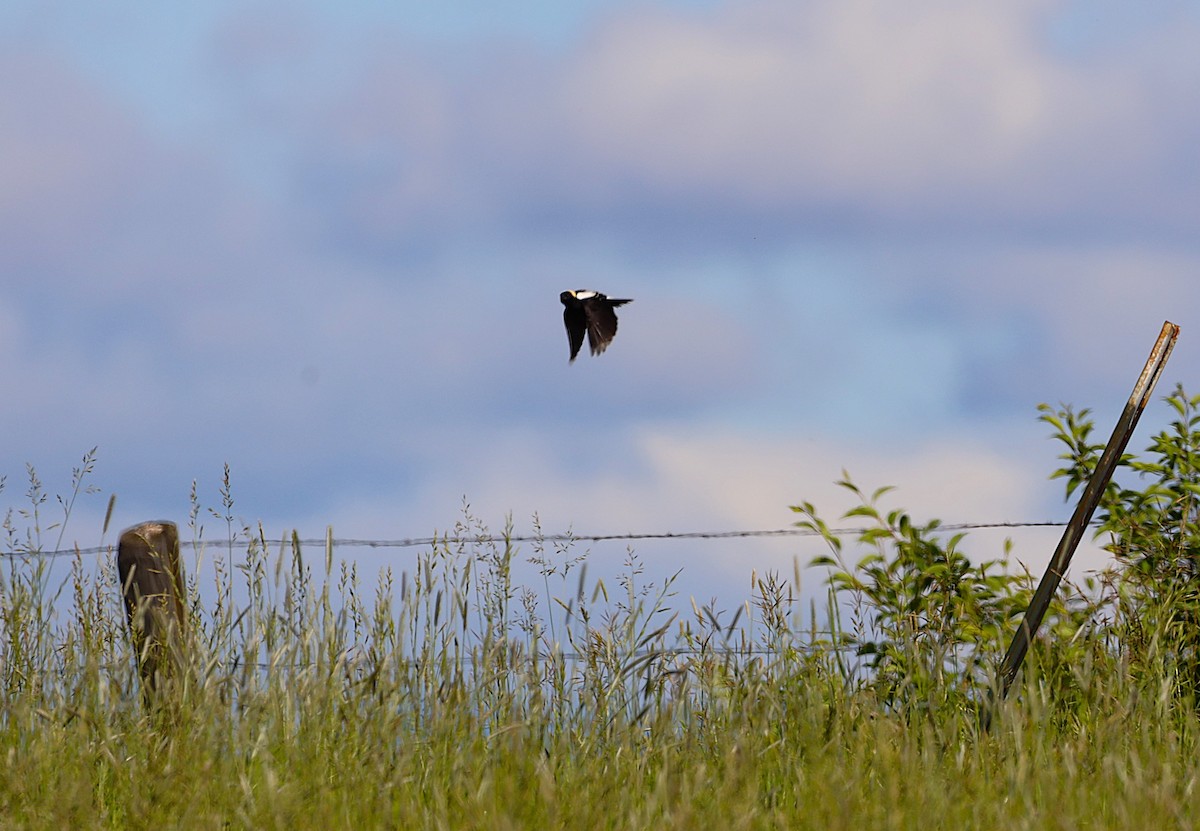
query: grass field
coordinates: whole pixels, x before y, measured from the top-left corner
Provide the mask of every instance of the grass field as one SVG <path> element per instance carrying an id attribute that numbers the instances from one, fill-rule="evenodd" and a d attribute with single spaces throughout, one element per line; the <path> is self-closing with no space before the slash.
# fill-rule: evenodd
<path id="1" fill-rule="evenodd" d="M 1114 491 L 1104 513 L 1122 570 L 1100 584 L 1065 590 L 1018 683 L 986 733 L 979 725 L 996 664 L 1031 586 L 996 563 L 973 564 L 957 550 L 961 542 L 863 496 L 864 532 L 850 541 L 830 537 L 831 597 L 826 609 L 799 608 L 791 578 L 766 574 L 736 615 L 672 602 L 668 579 L 641 585 L 635 572 L 603 591 L 579 575 L 528 591 L 511 582 L 515 547 L 500 543 L 443 543 L 424 553 L 412 573 L 366 585 L 328 556 L 312 563 L 299 547 L 243 534 L 212 551 L 211 585 L 189 578 L 189 631 L 175 671 L 157 696 L 144 701 L 113 569 L 77 560 L 64 586 L 48 579 L 46 561 L 13 541 L 37 536 L 9 533 L 9 556 L 0 563 L 0 828 L 847 828 L 1200 828 L 1195 613 L 1191 485 L 1150 506 L 1146 493 L 1165 491 L 1160 476 L 1146 491 Z M 1087 462 L 1086 414 L 1049 413 L 1072 454 L 1064 471 Z M 535 550 L 547 568 L 572 554 Z M 812 506 L 801 506 L 802 522 L 824 527 Z M 1160 566 L 1185 579 L 1164 582 Z"/>

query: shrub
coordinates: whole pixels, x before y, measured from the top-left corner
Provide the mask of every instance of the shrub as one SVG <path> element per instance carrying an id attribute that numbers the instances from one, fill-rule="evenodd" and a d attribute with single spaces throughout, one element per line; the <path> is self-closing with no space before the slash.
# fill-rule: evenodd
<path id="1" fill-rule="evenodd" d="M 1152 684 L 1168 683 L 1176 694 L 1195 699 L 1200 691 L 1200 501 L 1200 396 L 1189 397 L 1180 384 L 1165 400 L 1176 417 L 1155 435 L 1142 458 L 1126 453 L 1119 465 L 1136 476 L 1124 485 L 1116 476 L 1104 493 L 1097 514 L 1096 537 L 1108 537 L 1103 548 L 1112 553 L 1116 567 L 1103 576 L 1104 593 L 1103 624 L 1107 642 L 1141 679 Z M 1089 410 L 1041 405 L 1041 419 L 1054 428 L 1054 437 L 1066 446 L 1063 465 L 1052 476 L 1065 479 L 1067 497 L 1095 471 L 1103 446 L 1089 441 L 1094 426 Z"/>

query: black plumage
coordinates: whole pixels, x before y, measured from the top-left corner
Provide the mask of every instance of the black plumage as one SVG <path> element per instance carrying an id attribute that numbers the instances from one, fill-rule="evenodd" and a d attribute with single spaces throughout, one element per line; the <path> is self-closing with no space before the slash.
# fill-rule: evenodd
<path id="1" fill-rule="evenodd" d="M 581 349 L 586 332 L 592 356 L 602 354 L 616 335 L 618 323 L 614 308 L 633 301 L 629 299 L 611 299 L 601 293 L 590 290 L 563 291 L 559 297 L 565 308 L 563 317 L 570 344 L 570 362 L 574 361 Z"/>

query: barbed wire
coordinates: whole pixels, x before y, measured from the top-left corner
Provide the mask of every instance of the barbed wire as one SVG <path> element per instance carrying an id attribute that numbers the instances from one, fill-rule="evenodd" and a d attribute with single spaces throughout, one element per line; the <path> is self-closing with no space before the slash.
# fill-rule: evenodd
<path id="1" fill-rule="evenodd" d="M 396 539 L 317 538 L 300 539 L 297 544 L 306 548 L 331 545 L 335 548 L 353 547 L 387 549 L 475 544 L 482 545 L 521 543 L 563 543 L 656 540 L 689 540 L 820 536 L 822 532 L 809 528 L 792 527 L 780 529 L 602 534 L 579 534 L 571 533 L 527 535 L 452 534 Z M 976 530 L 1065 527 L 1065 521 L 1020 522 L 986 522 L 941 524 L 926 530 L 936 533 Z M 116 543 L 83 548 L 78 547 L 41 551 L 33 548 L 0 553 L 4 557 L 38 557 L 91 556 L 115 551 Z M 201 549 L 230 547 L 230 540 L 180 540 L 181 548 Z M 827 533 L 836 536 L 861 533 L 867 526 L 828 528 Z M 285 538 L 265 540 L 268 544 L 292 545 L 294 540 Z M 243 534 L 232 541 L 235 545 L 249 542 Z"/>

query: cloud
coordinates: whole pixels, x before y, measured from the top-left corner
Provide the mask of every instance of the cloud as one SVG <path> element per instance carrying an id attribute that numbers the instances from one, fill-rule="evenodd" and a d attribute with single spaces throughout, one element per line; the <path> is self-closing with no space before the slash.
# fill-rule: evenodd
<path id="1" fill-rule="evenodd" d="M 625 441 L 634 453 L 606 453 L 602 437 L 555 431 L 501 431 L 448 449 L 414 492 L 361 496 L 329 513 L 337 536 L 340 529 L 353 529 L 356 535 L 394 536 L 398 526 L 417 536 L 452 530 L 463 498 L 495 533 L 511 513 L 517 534 L 529 533 L 535 511 L 545 533 L 607 534 L 782 529 L 799 519 L 787 506 L 810 500 L 832 527 L 854 526 L 863 521 L 840 518 L 857 500 L 834 483 L 848 469 L 855 483 L 867 494 L 886 484 L 899 488 L 880 500 L 884 512 L 904 506 L 917 523 L 939 518 L 948 523 L 1038 520 L 1047 518 L 1047 494 L 1058 489 L 1047 483 L 1050 452 L 1039 466 L 1029 464 L 1027 455 L 967 437 L 930 439 L 908 448 L 883 450 L 829 436 L 752 435 L 718 425 L 646 424 Z M 784 538 L 580 543 L 593 552 L 593 577 L 619 573 L 628 544 L 641 554 L 648 579 L 661 579 L 682 567 L 679 589 L 700 599 L 717 596 L 726 604 L 744 599 L 752 570 L 792 575 L 794 558 L 803 567 L 825 549 L 816 538 Z M 1054 528 L 970 532 L 963 548 L 975 562 L 1001 557 L 1005 536 L 1015 540 L 1014 557 L 1040 574 L 1061 534 Z M 1079 558 L 1079 571 L 1097 567 L 1105 558 L 1089 544 Z M 401 568 L 413 555 L 402 550 L 379 559 Z M 805 576 L 805 591 L 819 592 L 821 574 Z"/>
<path id="2" fill-rule="evenodd" d="M 1144 221 L 1145 211 L 1162 214 L 1161 195 L 1174 205 L 1161 219 L 1192 227 L 1176 200 L 1195 187 L 1170 173 L 1186 155 L 1178 124 L 1182 117 L 1195 131 L 1196 119 L 1178 112 L 1178 102 L 1158 89 L 1179 69 L 1177 59 L 1115 49 L 1083 66 L 1051 51 L 1041 29 L 1044 15 L 1035 3 L 983 8 L 935 2 L 898 11 L 879 1 L 824 6 L 766 1 L 698 11 L 637 8 L 608 16 L 566 59 L 553 56 L 532 67 L 514 62 L 485 85 L 484 119 L 477 144 L 481 153 L 498 152 L 508 204 L 520 193 L 595 217 L 678 212 L 710 223 L 751 218 L 769 229 L 773 215 L 794 229 L 797 218 L 825 228 L 829 222 L 937 233 L 964 227 L 994 228 L 1078 227 L 1079 219 Z"/>
<path id="3" fill-rule="evenodd" d="M 1200 288 L 1193 276 L 1200 267 L 1200 256 L 1193 247 L 1154 239 L 1094 241 L 1063 239 L 1028 242 L 976 242 L 970 245 L 880 251 L 876 262 L 915 297 L 934 298 L 944 320 L 954 321 L 956 348 L 967 350 L 961 395 L 990 409 L 1009 401 L 1027 407 L 1036 402 L 1072 401 L 1080 405 L 1120 410 L 1165 320 L 1182 325 L 1185 333 L 1193 326 L 1190 310 L 1200 303 Z M 1200 359 L 1200 345 L 1185 335 L 1179 341 L 1163 380 L 1164 388 L 1187 376 Z"/>
<path id="4" fill-rule="evenodd" d="M 615 229 L 627 239 L 699 247 L 759 233 L 778 241 L 830 233 L 931 235 L 945 240 L 965 232 L 1004 235 L 1071 231 L 1193 234 L 1197 179 L 1186 172 L 1200 120 L 1180 103 L 1200 67 L 1186 44 L 1195 21 L 1174 21 L 1110 42 L 1081 59 L 1062 50 L 1047 33 L 1059 8 L 1038 1 L 977 8 L 937 1 L 896 10 L 881 0 L 859 0 L 827 6 L 760 0 L 693 10 L 631 4 L 595 17 L 569 49 L 532 48 L 511 34 L 483 37 L 452 59 L 391 23 L 367 30 L 323 25 L 304 11 L 276 8 L 232 14 L 210 34 L 208 87 L 191 97 L 221 103 L 211 115 L 208 164 L 282 192 L 290 227 L 310 245 L 387 261 L 432 257 L 447 240 L 471 246 L 491 233 L 537 236 Z M 165 167 L 200 164 L 204 159 L 164 159 L 105 92 L 58 69 L 46 70 L 45 123 L 26 117 L 25 144 L 5 156 L 25 160 L 10 170 L 40 170 L 112 199 L 104 216 L 153 220 L 164 188 L 186 192 L 215 174 L 162 176 Z M 74 221 L 38 225 L 78 231 L 103 224 L 72 191 L 37 186 L 40 199 L 86 212 Z M 234 195 L 207 207 L 237 226 L 249 218 Z"/>
<path id="5" fill-rule="evenodd" d="M 112 227 L 112 220 L 128 208 L 137 173 L 139 151 L 146 149 L 128 115 L 100 88 L 85 81 L 69 67 L 45 55 L 16 49 L 6 51 L 0 62 L 0 100 L 0 121 L 6 126 L 0 133 L 0 239 L 8 269 L 23 271 L 35 269 L 42 278 L 53 274 L 46 264 L 78 268 L 85 266 L 81 252 L 99 247 Z"/>
<path id="6" fill-rule="evenodd" d="M 1018 15 L 935 3 L 899 12 L 877 3 L 848 3 L 830 7 L 758 3 L 725 8 L 708 17 L 656 12 L 632 13 L 602 28 L 577 58 L 563 86 L 560 107 L 573 115 L 574 138 L 593 155 L 617 165 L 632 164 L 649 180 L 671 186 L 715 182 L 724 192 L 756 202 L 791 204 L 803 190 L 818 189 L 857 198 L 888 200 L 936 180 L 963 185 L 994 178 L 993 170 L 1037 140 L 1044 130 L 1056 80 L 1050 64 L 1034 52 Z"/>
<path id="7" fill-rule="evenodd" d="M 531 238 L 602 233 L 655 250 L 710 252 L 756 235 L 786 245 L 797 239 L 891 235 L 952 241 L 964 234 L 1000 238 L 1061 234 L 1194 233 L 1197 179 L 1186 172 L 1200 120 L 1184 106 L 1183 81 L 1200 71 L 1183 34 L 1196 28 L 1187 20 L 1113 39 L 1081 58 L 1058 46 L 1050 35 L 1059 7 L 1039 1 L 973 8 L 938 0 L 897 10 L 882 0 L 819 5 L 758 0 L 696 9 L 630 5 L 596 16 L 570 48 L 540 49 L 511 35 L 483 38 L 452 61 L 396 29 L 367 33 L 334 64 L 314 45 L 300 58 L 285 50 L 278 60 L 314 82 L 303 87 L 251 91 L 245 113 L 271 112 L 260 127 L 283 149 L 298 211 L 311 234 L 332 246 L 393 259 L 421 256 L 443 240 L 469 246 L 493 233 Z"/>

